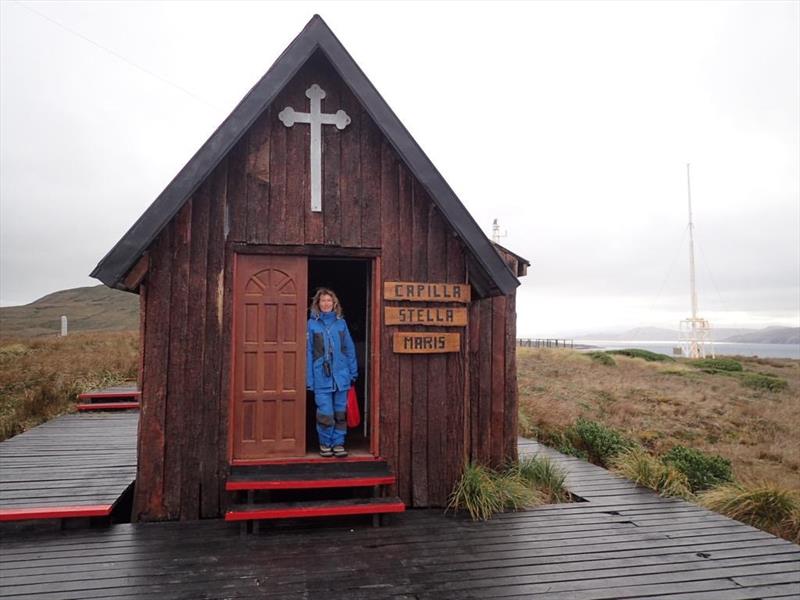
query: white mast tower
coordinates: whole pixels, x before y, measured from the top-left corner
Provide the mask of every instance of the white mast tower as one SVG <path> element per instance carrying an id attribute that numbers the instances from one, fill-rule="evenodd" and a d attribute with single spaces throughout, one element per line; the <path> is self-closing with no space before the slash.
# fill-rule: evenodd
<path id="1" fill-rule="evenodd" d="M 691 358 L 706 358 L 707 353 L 714 357 L 713 344 L 711 340 L 711 326 L 707 320 L 698 316 L 698 305 L 696 287 L 694 249 L 690 175 L 690 166 L 687 162 L 687 183 L 689 218 L 689 255 L 691 302 L 692 316 L 680 322 L 681 342 L 684 356 Z"/>

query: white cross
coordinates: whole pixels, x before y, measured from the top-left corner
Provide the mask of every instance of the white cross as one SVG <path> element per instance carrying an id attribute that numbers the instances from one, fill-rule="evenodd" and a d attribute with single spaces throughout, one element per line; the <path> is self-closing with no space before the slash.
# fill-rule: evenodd
<path id="1" fill-rule="evenodd" d="M 295 112 L 291 107 L 286 107 L 279 113 L 278 117 L 285 126 L 290 127 L 295 123 L 308 123 L 311 127 L 311 210 L 319 213 L 322 209 L 322 136 L 321 125 L 335 125 L 339 130 L 343 130 L 352 121 L 344 110 L 339 110 L 334 114 L 321 113 L 321 100 L 327 96 L 325 92 L 318 84 L 314 84 L 304 93 L 310 100 L 310 113 Z"/>

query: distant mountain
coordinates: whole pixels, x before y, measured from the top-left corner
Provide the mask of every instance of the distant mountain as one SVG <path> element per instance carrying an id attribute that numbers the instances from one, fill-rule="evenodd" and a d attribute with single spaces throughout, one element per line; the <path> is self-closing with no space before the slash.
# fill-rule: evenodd
<path id="1" fill-rule="evenodd" d="M 765 343 L 800 343 L 800 328 L 774 327 L 768 327 L 761 330 L 737 328 L 713 328 L 712 337 L 715 342 Z M 576 339 L 585 340 L 628 341 L 675 341 L 681 338 L 679 331 L 652 327 L 639 327 L 620 333 L 592 333 L 581 336 L 576 336 Z"/>
<path id="2" fill-rule="evenodd" d="M 139 308 L 139 299 L 137 295 L 112 289 L 102 285 L 91 287 L 82 287 L 54 292 L 24 306 L 0 307 L 0 335 L 25 337 L 60 333 L 60 316 L 67 315 L 69 332 L 84 331 L 138 330 Z"/>
<path id="3" fill-rule="evenodd" d="M 578 339 L 587 340 L 618 340 L 641 341 L 669 341 L 678 339 L 680 332 L 662 328 L 650 327 L 639 327 L 620 333 L 597 333 L 587 334 L 583 336 L 577 336 Z"/>
<path id="4" fill-rule="evenodd" d="M 719 341 L 743 343 L 765 343 L 788 344 L 800 344 L 800 327 L 769 327 L 764 329 L 748 333 L 731 336 Z"/>

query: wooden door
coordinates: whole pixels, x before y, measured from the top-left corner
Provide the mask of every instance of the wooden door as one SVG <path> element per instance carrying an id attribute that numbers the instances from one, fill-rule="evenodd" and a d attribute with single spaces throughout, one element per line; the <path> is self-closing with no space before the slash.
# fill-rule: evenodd
<path id="1" fill-rule="evenodd" d="M 305 373 L 307 277 L 307 257 L 259 255 L 236 255 L 234 298 L 234 371 L 232 445 L 234 461 L 305 455 L 305 408 L 306 400 Z"/>

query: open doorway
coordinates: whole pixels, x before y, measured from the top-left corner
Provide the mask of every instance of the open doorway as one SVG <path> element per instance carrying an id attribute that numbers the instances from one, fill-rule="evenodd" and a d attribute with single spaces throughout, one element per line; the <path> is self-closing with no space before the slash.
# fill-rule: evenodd
<path id="1" fill-rule="evenodd" d="M 321 287 L 328 287 L 336 293 L 340 301 L 346 321 L 355 345 L 359 376 L 355 384 L 361 416 L 361 424 L 358 428 L 348 429 L 346 445 L 351 455 L 367 455 L 370 451 L 370 400 L 368 396 L 370 371 L 366 358 L 369 354 L 371 342 L 369 334 L 371 325 L 371 300 L 370 295 L 371 263 L 368 259 L 308 258 L 308 307 L 316 290 Z M 315 418 L 316 412 L 312 391 L 307 396 L 307 448 L 311 451 L 318 446 Z"/>

